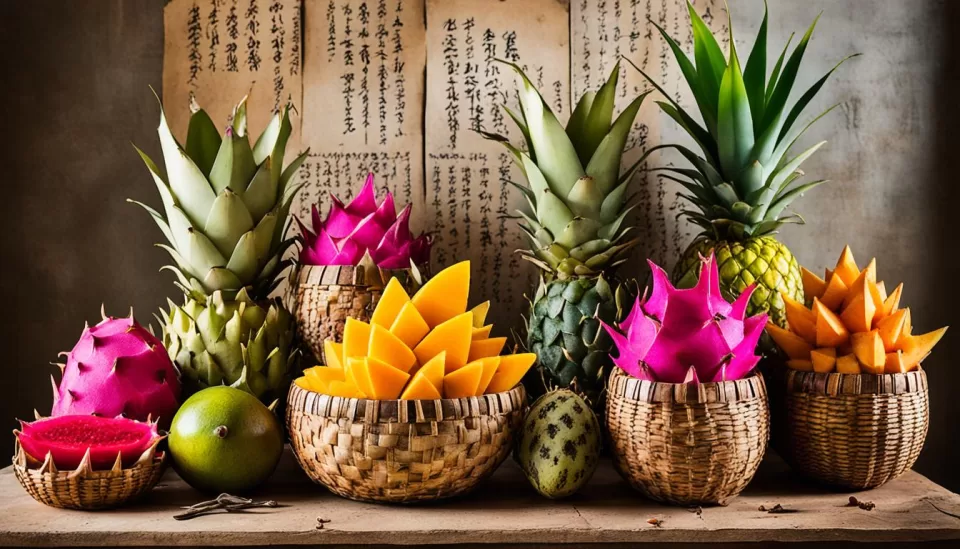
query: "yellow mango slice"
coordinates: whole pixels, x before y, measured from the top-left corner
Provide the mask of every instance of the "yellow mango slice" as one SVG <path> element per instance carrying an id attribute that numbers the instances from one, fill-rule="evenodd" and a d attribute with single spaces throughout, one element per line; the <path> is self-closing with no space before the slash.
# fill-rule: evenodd
<path id="1" fill-rule="evenodd" d="M 813 312 L 802 304 L 792 299 L 787 294 L 782 295 L 784 302 L 788 325 L 791 331 L 795 333 L 811 344 L 815 342 L 815 316 Z"/>
<path id="2" fill-rule="evenodd" d="M 499 355 L 502 351 L 507 339 L 506 337 L 499 337 L 495 338 L 485 339 L 471 341 L 467 362 L 472 362 L 479 359 Z"/>
<path id="3" fill-rule="evenodd" d="M 879 281 L 876 283 L 876 287 L 879 293 L 881 303 L 887 299 L 888 295 L 886 290 L 884 281 Z"/>
<path id="4" fill-rule="evenodd" d="M 334 380 L 345 381 L 345 375 L 343 369 L 331 367 L 318 366 L 305 369 L 304 372 L 305 376 L 318 382 L 327 383 Z"/>
<path id="5" fill-rule="evenodd" d="M 901 282 L 894 290 L 883 303 L 883 317 L 889 316 L 898 309 L 903 289 L 903 285 Z"/>
<path id="6" fill-rule="evenodd" d="M 365 360 L 371 383 L 372 394 L 371 398 L 379 400 L 388 400 L 398 398 L 407 382 L 411 378 L 409 374 L 378 359 L 368 356 Z"/>
<path id="7" fill-rule="evenodd" d="M 855 355 L 851 354 L 847 354 L 836 358 L 836 373 L 847 374 L 861 374 L 861 366 Z"/>
<path id="8" fill-rule="evenodd" d="M 854 354 L 862 365 L 872 373 L 877 373 L 878 368 L 881 374 L 886 358 L 883 343 L 877 330 L 873 330 L 867 332 L 853 333 L 850 339 Z"/>
<path id="9" fill-rule="evenodd" d="M 486 339 L 488 338 L 493 326 L 491 325 L 487 325 L 479 328 L 474 327 L 472 331 L 472 340 Z"/>
<path id="10" fill-rule="evenodd" d="M 425 363 L 417 370 L 416 375 L 423 375 L 436 388 L 438 392 L 443 393 L 443 381 L 445 373 L 446 352 L 444 351 L 435 356 Z"/>
<path id="11" fill-rule="evenodd" d="M 360 392 L 354 384 L 346 381 L 339 381 L 335 380 L 330 382 L 326 388 L 325 394 L 346 398 L 365 398 L 365 395 Z"/>
<path id="12" fill-rule="evenodd" d="M 814 371 L 813 364 L 810 360 L 795 359 L 787 360 L 787 366 L 791 369 L 799 371 L 803 371 L 810 372 Z"/>
<path id="13" fill-rule="evenodd" d="M 837 347 L 846 343 L 849 339 L 849 332 L 840 318 L 816 298 L 814 300 L 813 309 L 816 316 L 816 347 Z"/>
<path id="14" fill-rule="evenodd" d="M 826 289 L 826 281 L 807 269 L 801 266 L 802 283 L 804 290 L 804 296 L 807 301 L 812 301 L 813 297 L 821 297 Z"/>
<path id="15" fill-rule="evenodd" d="M 331 339 L 324 340 L 324 359 L 326 367 L 343 368 L 343 344 L 335 342 Z"/>
<path id="16" fill-rule="evenodd" d="M 833 276 L 828 283 L 825 291 L 819 299 L 825 306 L 831 310 L 837 310 L 843 302 L 849 290 L 848 286 L 845 284 L 841 278 L 837 276 Z"/>
<path id="17" fill-rule="evenodd" d="M 305 376 L 301 376 L 294 380 L 294 384 L 304 390 L 310 391 L 314 390 L 309 379 Z"/>
<path id="18" fill-rule="evenodd" d="M 362 357 L 367 355 L 371 329 L 370 325 L 351 317 L 348 317 L 345 324 L 343 339 L 343 354 L 345 362 L 349 362 L 350 358 L 357 357 Z"/>
<path id="19" fill-rule="evenodd" d="M 906 369 L 910 371 L 916 368 L 929 353 L 946 332 L 949 327 L 944 327 L 925 334 L 913 336 L 907 336 L 904 340 L 901 349 L 903 353 L 903 362 Z"/>
<path id="20" fill-rule="evenodd" d="M 904 362 L 902 351 L 896 350 L 898 351 L 887 353 L 885 358 L 884 373 L 888 374 L 901 373 L 905 373 L 909 371 Z"/>
<path id="21" fill-rule="evenodd" d="M 478 329 L 483 327 L 490 307 L 490 301 L 488 300 L 478 305 L 469 311 L 473 314 L 473 327 Z"/>
<path id="22" fill-rule="evenodd" d="M 433 384 L 424 376 L 419 371 L 410 381 L 400 396 L 400 400 L 436 400 L 441 398 L 441 394 Z"/>
<path id="23" fill-rule="evenodd" d="M 370 323 L 389 329 L 393 324 L 404 305 L 410 302 L 410 298 L 400 282 L 396 277 L 392 277 L 388 282 L 384 289 L 371 317 Z"/>
<path id="24" fill-rule="evenodd" d="M 836 363 L 836 348 L 823 348 L 813 350 L 810 355 L 812 364 L 813 371 L 820 373 L 829 373 L 834 371 Z"/>
<path id="25" fill-rule="evenodd" d="M 368 364 L 365 357 L 353 357 L 346 360 L 348 363 L 348 368 L 345 373 L 345 380 L 347 383 L 355 386 L 361 394 L 368 398 L 375 398 L 373 388 L 371 375 L 369 371 Z"/>
<path id="26" fill-rule="evenodd" d="M 858 293 L 850 302 L 841 314 L 841 319 L 849 331 L 854 332 L 867 332 L 871 330 L 873 318 L 876 310 L 873 300 L 868 293 L 864 293 L 863 284 L 861 284 L 861 288 Z"/>
<path id="27" fill-rule="evenodd" d="M 470 284 L 470 261 L 463 261 L 441 271 L 422 286 L 412 298 L 413 303 L 429 326 L 433 328 L 461 314 L 465 313 L 467 304 Z M 468 317 L 472 328 L 472 312 Z"/>
<path id="28" fill-rule="evenodd" d="M 492 356 L 479 359 L 477 362 L 480 362 L 483 370 L 475 395 L 483 395 L 499 366 L 501 356 Z"/>
<path id="29" fill-rule="evenodd" d="M 384 362 L 404 372 L 409 372 L 418 360 L 411 349 L 406 346 L 402 340 L 380 325 L 372 325 L 368 349 L 368 356 Z"/>
<path id="30" fill-rule="evenodd" d="M 859 276 L 860 270 L 856 263 L 851 250 L 849 246 L 845 246 L 834 270 L 834 275 L 840 278 L 846 286 L 850 287 Z"/>
<path id="31" fill-rule="evenodd" d="M 408 348 L 413 349 L 431 330 L 412 302 L 409 302 L 403 305 L 393 323 L 389 328 L 390 332 L 399 338 Z"/>
<path id="32" fill-rule="evenodd" d="M 462 367 L 467 363 L 470 349 L 472 330 L 472 314 L 468 312 L 456 316 L 438 325 L 415 347 L 414 352 L 419 361 L 423 363 L 437 355 L 442 351 L 446 351 L 446 373 L 450 373 Z"/>
<path id="33" fill-rule="evenodd" d="M 486 389 L 484 394 L 491 394 L 503 392 L 510 390 L 519 383 L 526 373 L 535 362 L 537 357 L 534 353 L 520 353 L 501 356 L 498 367 Z"/>
<path id="34" fill-rule="evenodd" d="M 464 366 L 448 374 L 444 378 L 443 382 L 444 398 L 463 398 L 476 395 L 476 391 L 483 373 L 483 365 L 478 361 Z"/>
<path id="35" fill-rule="evenodd" d="M 805 360 L 810 358 L 810 353 L 813 348 L 811 344 L 798 335 L 788 330 L 783 329 L 769 321 L 766 326 L 767 333 L 772 337 L 774 341 L 784 352 L 790 359 L 800 359 Z"/>
<path id="36" fill-rule="evenodd" d="M 908 310 L 902 309 L 897 311 L 877 323 L 877 328 L 884 346 L 886 352 L 890 353 L 896 350 L 898 341 L 902 332 Z"/>

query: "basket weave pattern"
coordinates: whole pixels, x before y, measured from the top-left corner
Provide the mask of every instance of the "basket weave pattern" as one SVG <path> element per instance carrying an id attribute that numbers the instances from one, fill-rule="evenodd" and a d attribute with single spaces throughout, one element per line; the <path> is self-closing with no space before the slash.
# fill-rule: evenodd
<path id="1" fill-rule="evenodd" d="M 397 503 L 427 501 L 460 495 L 469 491 L 500 465 L 512 449 L 514 434 L 522 420 L 526 397 L 522 384 L 504 393 L 457 399 L 408 401 L 396 400 L 379 401 L 337 397 L 310 392 L 293 385 L 288 396 L 287 421 L 291 442 L 297 461 L 311 479 L 341 496 L 355 500 Z"/>
<path id="2" fill-rule="evenodd" d="M 913 465 L 923 447 L 929 423 L 927 378 L 921 369 L 913 372 L 882 375 L 823 373 L 790 371 L 786 375 L 787 428 L 784 457 L 796 469 L 819 481 L 841 487 L 857 490 L 873 488 L 901 475 Z"/>
<path id="3" fill-rule="evenodd" d="M 141 496 L 156 485 L 165 470 L 165 452 L 159 452 L 150 459 L 139 462 L 132 467 L 116 470 L 82 471 L 59 471 L 42 466 L 24 454 L 17 444 L 17 455 L 14 456 L 13 465 L 14 474 L 26 491 L 37 501 L 49 506 L 69 509 L 92 510 L 116 507 L 127 503 Z"/>
<path id="4" fill-rule="evenodd" d="M 615 468 L 632 486 L 651 499 L 680 505 L 723 504 L 740 493 L 752 479 L 765 453 L 769 436 L 769 414 L 766 390 L 762 376 L 756 375 L 742 380 L 694 385 L 644 381 L 615 372 L 610 378 L 606 412 L 608 429 L 612 443 Z"/>

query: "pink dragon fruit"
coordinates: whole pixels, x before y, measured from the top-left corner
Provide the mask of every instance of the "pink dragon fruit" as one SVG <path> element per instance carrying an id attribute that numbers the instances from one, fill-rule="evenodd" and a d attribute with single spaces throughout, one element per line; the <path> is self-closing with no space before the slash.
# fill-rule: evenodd
<path id="1" fill-rule="evenodd" d="M 304 240 L 304 246 L 300 254 L 300 262 L 305 265 L 357 265 L 368 252 L 374 264 L 383 269 L 408 269 L 412 263 L 422 265 L 428 262 L 432 242 L 429 235 L 423 234 L 414 239 L 409 227 L 411 208 L 409 204 L 397 215 L 393 195 L 389 191 L 381 203 L 377 202 L 373 176 L 372 172 L 357 196 L 346 206 L 335 196 L 331 195 L 332 205 L 325 221 L 321 221 L 316 205 L 312 209 L 312 231 L 308 229 L 296 218 Z"/>
<path id="2" fill-rule="evenodd" d="M 649 261 L 653 280 L 653 291 L 642 299 L 638 298 L 632 310 L 620 325 L 621 332 L 604 323 L 618 350 L 618 356 L 612 358 L 614 363 L 629 375 L 641 379 L 671 383 L 700 383 L 741 379 L 752 371 L 760 359 L 755 350 L 767 320 L 766 313 L 744 318 L 754 286 L 747 287 L 733 304 L 729 303 L 720 294 L 718 268 L 712 254 L 708 259 L 701 258 L 700 282 L 693 288 L 681 290 L 672 285 L 663 269 Z"/>
<path id="3" fill-rule="evenodd" d="M 54 402 L 51 415 L 55 417 L 70 415 L 97 415 L 111 418 L 123 415 L 129 418 L 144 421 L 151 417 L 168 425 L 177 409 L 181 389 L 178 374 L 160 340 L 136 322 L 131 311 L 128 318 L 105 317 L 94 327 L 85 327 L 79 341 L 69 353 L 65 353 L 67 360 L 62 366 L 63 374 L 59 388 L 51 376 L 54 393 Z"/>
<path id="4" fill-rule="evenodd" d="M 35 461 L 42 462 L 49 453 L 56 467 L 63 469 L 76 469 L 89 451 L 91 468 L 95 470 L 111 469 L 120 455 L 122 466 L 126 467 L 137 461 L 143 453 L 156 446 L 164 437 L 159 434 L 156 423 L 142 422 L 120 417 L 116 418 L 72 415 L 39 419 L 33 422 L 20 422 L 22 429 L 13 431 L 21 447 Z"/>

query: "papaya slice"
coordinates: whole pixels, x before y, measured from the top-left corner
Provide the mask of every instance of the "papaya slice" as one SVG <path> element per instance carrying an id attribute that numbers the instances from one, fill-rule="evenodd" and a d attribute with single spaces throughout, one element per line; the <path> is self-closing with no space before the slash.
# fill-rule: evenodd
<path id="1" fill-rule="evenodd" d="M 814 273 L 801 266 L 801 276 L 805 299 L 810 302 L 815 297 L 821 297 L 826 289 L 827 284 L 825 280 L 821 278 Z"/>
<path id="2" fill-rule="evenodd" d="M 463 261 L 441 271 L 422 286 L 412 298 L 412 302 L 428 325 L 433 328 L 453 318 L 466 312 L 470 283 L 470 261 Z M 471 328 L 473 314 L 469 316 Z"/>
<path id="3" fill-rule="evenodd" d="M 343 344 L 335 342 L 331 339 L 324 340 L 324 360 L 327 367 L 339 368 L 343 369 Z"/>
<path id="4" fill-rule="evenodd" d="M 424 376 L 419 371 L 410 381 L 400 396 L 400 400 L 436 400 L 441 398 L 441 394 L 433 384 Z"/>
<path id="5" fill-rule="evenodd" d="M 861 369 L 860 364 L 855 355 L 851 354 L 840 356 L 836 359 L 836 372 L 843 374 L 861 374 Z"/>
<path id="6" fill-rule="evenodd" d="M 834 270 L 834 275 L 840 278 L 848 288 L 849 288 L 860 275 L 860 270 L 856 263 L 851 250 L 849 246 L 845 246 L 838 261 Z"/>
<path id="7" fill-rule="evenodd" d="M 788 325 L 791 331 L 795 333 L 811 344 L 815 342 L 816 335 L 815 326 L 815 316 L 813 312 L 802 304 L 783 294 L 785 309 Z"/>
<path id="8" fill-rule="evenodd" d="M 350 358 L 367 356 L 368 351 L 368 345 L 370 338 L 371 329 L 370 325 L 365 322 L 356 319 L 352 317 L 348 317 L 345 324 L 343 339 L 343 355 L 346 362 L 349 362 Z M 362 384 L 359 388 L 363 389 Z"/>
<path id="9" fill-rule="evenodd" d="M 813 371 L 820 373 L 829 373 L 834 371 L 836 363 L 836 348 L 821 348 L 819 349 L 815 349 L 810 353 L 810 357 L 812 364 Z"/>
<path id="10" fill-rule="evenodd" d="M 784 353 L 791 359 L 809 359 L 813 347 L 805 339 L 794 333 L 788 330 L 781 328 L 772 322 L 768 322 L 766 326 L 767 332 Z"/>
<path id="11" fill-rule="evenodd" d="M 871 373 L 882 373 L 886 358 L 886 353 L 881 339 L 878 330 L 871 330 L 873 331 L 854 333 L 851 336 L 851 343 L 854 354 L 861 364 Z"/>
<path id="12" fill-rule="evenodd" d="M 417 362 L 417 358 L 411 349 L 405 345 L 402 340 L 380 325 L 374 324 L 371 327 L 371 332 L 368 349 L 368 356 L 384 362 L 406 373 L 410 371 Z"/>
<path id="13" fill-rule="evenodd" d="M 420 363 L 424 363 L 442 351 L 446 351 L 446 373 L 448 374 L 464 366 L 468 361 L 472 331 L 472 314 L 468 312 L 456 316 L 436 326 L 413 350 Z"/>
<path id="14" fill-rule="evenodd" d="M 833 276 L 828 283 L 825 291 L 819 299 L 826 307 L 832 310 L 838 309 L 843 302 L 850 288 L 845 284 L 841 278 L 837 276 Z"/>
<path id="15" fill-rule="evenodd" d="M 906 369 L 910 371 L 916 368 L 931 351 L 947 331 L 948 327 L 944 327 L 928 333 L 920 335 L 911 335 L 906 337 L 903 342 L 901 349 L 903 353 L 903 362 Z"/>
<path id="16" fill-rule="evenodd" d="M 799 371 L 811 372 L 815 371 L 811 360 L 798 359 L 789 359 L 787 363 L 788 368 Z"/>
<path id="17" fill-rule="evenodd" d="M 486 389 L 484 394 L 490 394 L 508 391 L 518 384 L 525 374 L 536 361 L 537 356 L 533 353 L 520 353 L 501 356 L 498 367 Z"/>
<path id="18" fill-rule="evenodd" d="M 444 394 L 444 398 L 462 398 L 475 396 L 483 373 L 483 365 L 478 361 L 464 366 L 452 372 L 445 375 L 443 382 Z"/>
<path id="19" fill-rule="evenodd" d="M 906 309 L 900 309 L 877 323 L 877 328 L 884 346 L 886 352 L 890 353 L 896 350 L 898 341 L 902 332 L 907 313 Z"/>
<path id="20" fill-rule="evenodd" d="M 816 343 L 817 347 L 837 347 L 845 343 L 849 340 L 849 332 L 839 317 L 822 303 L 818 299 L 814 299 L 813 309 L 816 316 Z"/>
<path id="21" fill-rule="evenodd" d="M 403 305 L 393 323 L 389 328 L 390 332 L 400 339 L 408 348 L 412 349 L 429 333 L 430 329 L 426 322 L 411 301 Z"/>
<path id="22" fill-rule="evenodd" d="M 386 329 L 390 328 L 405 304 L 410 302 L 410 298 L 400 282 L 396 277 L 392 277 L 387 283 L 371 316 L 370 320 L 370 324 L 378 325 Z"/>
<path id="23" fill-rule="evenodd" d="M 507 337 L 488 338 L 490 339 L 471 340 L 468 358 L 468 362 L 472 362 L 479 359 L 488 357 L 497 356 L 502 352 L 503 348 L 507 341 Z"/>
<path id="24" fill-rule="evenodd" d="M 478 305 L 469 311 L 473 314 L 473 327 L 478 329 L 483 327 L 490 307 L 490 301 L 488 300 Z"/>

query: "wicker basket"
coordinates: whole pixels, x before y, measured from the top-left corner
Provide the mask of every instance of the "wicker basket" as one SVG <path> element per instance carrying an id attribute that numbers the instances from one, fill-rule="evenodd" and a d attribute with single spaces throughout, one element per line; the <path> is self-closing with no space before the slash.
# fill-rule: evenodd
<path id="1" fill-rule="evenodd" d="M 753 477 L 765 453 L 769 436 L 769 415 L 766 389 L 762 376 L 756 375 L 741 380 L 693 385 L 644 381 L 615 372 L 608 385 L 606 422 L 610 435 L 616 469 L 632 486 L 651 499 L 679 505 L 724 504 L 742 491 Z"/>
<path id="2" fill-rule="evenodd" d="M 411 291 L 414 278 L 409 270 L 381 270 L 375 267 L 355 266 L 305 266 L 301 267 L 297 275 L 294 308 L 300 336 L 318 361 L 323 362 L 323 341 L 328 338 L 341 339 L 346 319 L 350 317 L 364 321 L 368 321 L 386 283 L 395 276 Z"/>
<path id="3" fill-rule="evenodd" d="M 152 489 L 157 483 L 165 470 L 166 460 L 165 452 L 156 451 L 156 444 L 146 451 L 135 464 L 128 468 L 115 467 L 110 470 L 91 470 L 88 462 L 82 462 L 75 471 L 58 471 L 49 455 L 45 461 L 40 462 L 27 455 L 17 442 L 13 459 L 14 474 L 25 490 L 38 502 L 54 507 L 68 509 L 93 510 L 117 507 L 130 502 Z"/>
<path id="4" fill-rule="evenodd" d="M 287 421 L 292 448 L 298 462 L 311 479 L 343 497 L 364 501 L 401 503 L 429 501 L 461 495 L 468 492 L 499 466 L 512 450 L 514 434 L 522 421 L 526 398 L 522 385 L 503 393 L 458 399 L 408 401 L 398 400 L 379 401 L 337 397 L 310 392 L 293 385 L 288 396 Z"/>
<path id="5" fill-rule="evenodd" d="M 927 379 L 922 369 L 908 373 L 888 374 L 848 374 L 789 371 L 786 376 L 787 423 L 783 456 L 793 467 L 816 480 L 842 488 L 857 490 L 874 488 L 900 475 L 912 466 L 922 449 L 928 428 L 929 418 Z"/>

